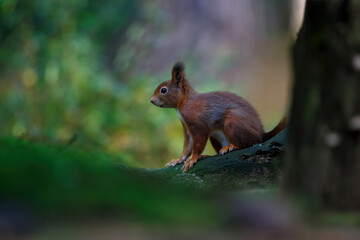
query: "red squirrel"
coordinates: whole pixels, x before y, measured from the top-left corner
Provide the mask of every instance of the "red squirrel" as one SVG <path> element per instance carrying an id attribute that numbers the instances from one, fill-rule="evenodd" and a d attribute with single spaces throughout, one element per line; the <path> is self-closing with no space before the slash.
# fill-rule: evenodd
<path id="1" fill-rule="evenodd" d="M 199 93 L 193 88 L 185 77 L 184 66 L 181 62 L 177 62 L 173 67 L 171 76 L 171 80 L 165 81 L 158 86 L 151 97 L 150 102 L 156 106 L 166 108 L 175 108 L 183 127 L 184 140 L 183 151 L 180 157 L 169 162 L 165 166 L 174 166 L 183 162 L 182 172 L 186 172 L 199 160 L 209 137 L 213 147 L 218 154 L 225 154 L 236 149 L 242 149 L 266 141 L 274 136 L 282 130 L 285 126 L 285 118 L 270 132 L 265 133 L 262 123 L 257 112 L 246 100 L 241 97 L 229 92 L 218 91 L 206 93 Z"/>

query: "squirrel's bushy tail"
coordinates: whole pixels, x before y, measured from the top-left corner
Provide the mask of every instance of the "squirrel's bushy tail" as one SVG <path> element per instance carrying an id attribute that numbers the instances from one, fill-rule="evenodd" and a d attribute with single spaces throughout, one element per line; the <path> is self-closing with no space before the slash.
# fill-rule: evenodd
<path id="1" fill-rule="evenodd" d="M 270 139 L 276 135 L 285 128 L 286 124 L 286 117 L 283 117 L 276 127 L 272 130 L 263 134 L 263 142 L 264 142 Z"/>

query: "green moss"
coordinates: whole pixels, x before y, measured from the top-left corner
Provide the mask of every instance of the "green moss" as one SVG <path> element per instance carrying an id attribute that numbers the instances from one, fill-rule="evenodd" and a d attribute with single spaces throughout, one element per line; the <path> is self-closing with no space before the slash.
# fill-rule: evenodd
<path id="1" fill-rule="evenodd" d="M 63 147 L 55 147 L 35 144 L 12 138 L 1 138 L 0 143 L 0 196 L 1 202 L 9 202 L 28 206 L 38 215 L 43 217 L 60 216 L 69 217 L 73 216 L 82 217 L 107 213 L 117 216 L 127 216 L 147 220 L 189 224 L 193 223 L 214 224 L 220 221 L 218 214 L 209 201 L 204 201 L 201 193 L 176 185 L 165 182 L 153 181 L 130 172 L 131 168 L 122 165 L 120 169 L 113 166 L 111 157 L 100 153 L 79 150 Z"/>
<path id="2" fill-rule="evenodd" d="M 209 193 L 200 189 L 218 188 L 225 189 L 240 189 L 263 188 L 273 185 L 277 177 L 272 161 L 274 157 L 282 152 L 278 145 L 285 145 L 286 131 L 266 143 L 257 145 L 250 148 L 232 152 L 223 156 L 215 156 L 202 159 L 186 174 L 181 174 L 181 164 L 175 167 L 156 169 L 133 168 L 120 163 L 113 165 L 122 160 L 98 151 L 81 150 L 72 147 L 41 145 L 12 138 L 0 138 L 0 200 L 0 206 L 4 201 L 28 206 L 41 216 L 48 217 L 61 215 L 65 217 L 74 216 L 82 217 L 107 213 L 117 216 L 126 216 L 155 221 L 190 224 L 194 223 L 208 225 L 220 224 L 222 218 L 221 214 L 209 197 Z"/>

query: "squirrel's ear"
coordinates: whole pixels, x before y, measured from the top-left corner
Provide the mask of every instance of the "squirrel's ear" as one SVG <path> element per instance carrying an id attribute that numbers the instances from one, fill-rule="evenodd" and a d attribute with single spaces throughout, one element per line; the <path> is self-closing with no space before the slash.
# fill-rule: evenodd
<path id="1" fill-rule="evenodd" d="M 171 81 L 178 86 L 179 86 L 180 82 L 184 80 L 185 76 L 184 71 L 185 68 L 183 63 L 182 62 L 178 62 L 173 66 L 172 73 L 172 77 Z"/>

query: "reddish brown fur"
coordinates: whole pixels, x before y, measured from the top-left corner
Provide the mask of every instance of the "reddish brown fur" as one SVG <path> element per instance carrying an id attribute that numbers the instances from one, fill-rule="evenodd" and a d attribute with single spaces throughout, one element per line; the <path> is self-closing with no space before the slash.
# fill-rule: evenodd
<path id="1" fill-rule="evenodd" d="M 249 147 L 272 137 L 282 130 L 286 124 L 284 119 L 270 133 L 265 133 L 260 119 L 255 109 L 244 99 L 232 93 L 226 92 L 221 92 L 197 93 L 186 79 L 184 72 L 184 67 L 182 63 L 176 63 L 173 68 L 172 73 L 172 79 L 161 83 L 155 90 L 150 100 L 155 105 L 161 107 L 174 108 L 178 110 L 182 120 L 183 130 L 185 138 L 183 152 L 180 158 L 173 160 L 166 165 L 173 166 L 184 161 L 183 171 L 186 172 L 197 161 L 204 150 L 208 137 L 217 153 L 225 153 L 234 149 L 240 149 Z M 167 93 L 160 93 L 163 87 L 167 88 Z M 192 158 L 188 158 L 192 153 Z"/>

